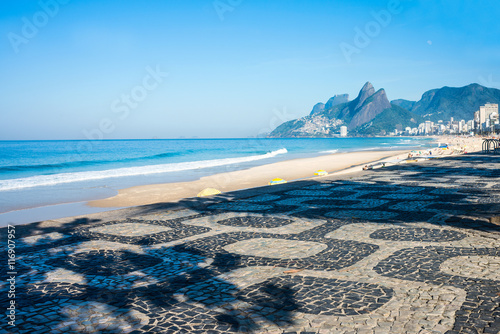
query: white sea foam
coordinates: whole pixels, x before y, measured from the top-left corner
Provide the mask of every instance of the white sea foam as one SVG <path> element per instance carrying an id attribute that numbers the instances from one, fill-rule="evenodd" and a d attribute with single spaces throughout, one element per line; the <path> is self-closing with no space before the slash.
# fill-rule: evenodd
<path id="1" fill-rule="evenodd" d="M 41 175 L 23 178 L 4 180 L 0 180 L 0 191 L 4 191 L 15 190 L 40 186 L 50 186 L 59 184 L 77 182 L 113 178 L 156 174 L 214 167 L 256 161 L 274 157 L 278 155 L 288 153 L 286 147 L 278 150 L 259 155 L 250 156 L 235 158 L 230 158 L 210 160 L 175 163 L 134 167 L 112 169 L 108 170 L 67 173 L 63 173 L 50 175 Z"/>
<path id="2" fill-rule="evenodd" d="M 335 150 L 330 150 L 322 151 L 319 153 L 324 154 L 333 154 L 338 152 L 338 149 L 333 149 Z"/>

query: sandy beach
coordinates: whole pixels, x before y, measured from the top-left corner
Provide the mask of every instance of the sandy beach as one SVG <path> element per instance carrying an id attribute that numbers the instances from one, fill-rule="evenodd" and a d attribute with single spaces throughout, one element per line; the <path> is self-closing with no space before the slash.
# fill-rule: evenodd
<path id="1" fill-rule="evenodd" d="M 347 173 L 361 171 L 363 166 L 408 158 L 409 150 L 399 151 L 365 151 L 346 153 L 340 153 L 311 158 L 289 160 L 255 167 L 245 170 L 236 171 L 208 176 L 195 181 L 187 182 L 147 185 L 121 189 L 117 196 L 105 199 L 92 201 L 87 204 L 94 207 L 125 207 L 166 202 L 175 202 L 185 198 L 194 197 L 202 190 L 206 188 L 213 188 L 226 192 L 250 188 L 264 186 L 274 178 L 280 178 L 289 181 L 311 178 L 321 178 L 313 175 L 316 170 L 326 170 L 330 175 L 338 173 Z M 448 137 L 437 137 L 436 142 L 449 143 L 449 148 L 445 150 L 436 148 L 419 151 L 415 156 L 429 156 L 429 150 L 432 157 L 453 155 L 477 151 L 481 148 L 482 139 L 478 138 Z"/>
<path id="2" fill-rule="evenodd" d="M 335 154 L 311 158 L 289 160 L 255 167 L 245 170 L 217 174 L 201 178 L 195 181 L 138 186 L 120 190 L 118 195 L 107 199 L 92 201 L 88 204 L 97 207 L 121 207 L 143 205 L 165 202 L 174 202 L 184 198 L 194 197 L 202 190 L 206 188 L 214 188 L 224 192 L 263 186 L 267 185 L 273 178 L 281 178 L 288 181 L 314 177 L 314 172 L 318 170 L 324 170 L 330 173 L 344 170 L 372 163 L 376 161 L 403 158 L 408 151 L 368 151 L 364 152 L 358 152 Z"/>

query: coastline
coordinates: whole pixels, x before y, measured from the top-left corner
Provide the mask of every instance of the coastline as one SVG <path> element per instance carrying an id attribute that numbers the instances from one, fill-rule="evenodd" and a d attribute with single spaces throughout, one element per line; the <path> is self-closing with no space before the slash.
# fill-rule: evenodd
<path id="1" fill-rule="evenodd" d="M 206 188 L 215 188 L 225 193 L 262 187 L 273 189 L 267 183 L 274 178 L 279 177 L 291 182 L 300 180 L 324 178 L 326 176 L 314 176 L 314 172 L 321 169 L 328 171 L 327 177 L 358 172 L 362 172 L 362 166 L 395 159 L 407 157 L 409 150 L 366 151 L 360 151 L 328 154 L 314 157 L 291 159 L 228 172 L 209 175 L 190 181 L 171 183 L 148 184 L 119 189 L 117 195 L 109 197 L 87 201 L 63 203 L 11 211 L 0 214 L 0 227 L 8 224 L 21 225 L 37 221 L 45 221 L 57 219 L 68 219 L 123 209 L 161 203 L 176 203 L 184 199 L 196 197 L 199 192 Z"/>
<path id="2" fill-rule="evenodd" d="M 194 181 L 137 186 L 118 190 L 118 195 L 105 199 L 96 200 L 87 202 L 89 206 L 102 208 L 109 207 L 117 208 L 168 202 L 176 202 L 185 198 L 195 197 L 202 190 L 206 188 L 215 188 L 223 192 L 228 192 L 269 185 L 268 182 L 275 178 L 281 178 L 287 180 L 287 182 L 312 178 L 320 178 L 324 176 L 314 176 L 314 172 L 321 169 L 327 171 L 329 176 L 348 173 L 361 170 L 364 165 L 406 157 L 408 150 L 399 150 L 397 151 L 361 151 L 345 153 L 338 153 L 309 158 L 304 158 L 282 161 L 241 170 L 207 176 Z"/>
<path id="3" fill-rule="evenodd" d="M 302 158 L 283 161 L 252 167 L 248 169 L 216 174 L 204 177 L 194 181 L 145 185 L 120 189 L 117 195 L 109 198 L 86 202 L 88 206 L 98 208 L 118 208 L 180 201 L 181 199 L 196 197 L 199 192 L 206 188 L 215 188 L 223 193 L 265 186 L 274 178 L 281 178 L 288 182 L 306 179 L 323 178 L 328 176 L 313 176 L 316 170 L 326 170 L 329 177 L 338 175 L 362 171 L 362 166 L 372 164 L 381 163 L 397 159 L 405 159 L 411 151 L 406 149 L 394 151 L 359 151 L 343 153 L 337 153 L 309 158 Z M 449 149 L 446 153 L 435 148 L 430 149 L 434 154 L 449 155 L 459 154 L 467 150 L 471 152 L 480 150 L 482 138 L 464 138 L 448 136 L 433 137 L 435 143 L 440 142 L 449 142 Z"/>
<path id="4" fill-rule="evenodd" d="M 12 211 L 0 215 L 0 225 L 11 224 L 19 225 L 33 222 L 72 217 L 136 207 L 143 205 L 162 203 L 170 203 L 177 205 L 181 200 L 195 197 L 202 190 L 206 188 L 215 188 L 225 193 L 231 193 L 235 191 L 259 188 L 258 192 L 274 192 L 273 187 L 268 186 L 269 181 L 278 177 L 284 179 L 289 182 L 299 180 L 320 180 L 326 176 L 314 176 L 314 172 L 321 169 L 328 172 L 328 177 L 346 178 L 348 173 L 362 173 L 362 166 L 397 159 L 406 159 L 411 149 L 405 148 L 399 150 L 343 152 L 313 157 L 299 158 L 266 164 L 239 170 L 205 176 L 196 180 L 174 183 L 162 183 L 137 186 L 119 189 L 117 194 L 107 198 L 99 198 L 87 201 L 70 202 Z M 482 138 L 470 138 L 446 136 L 441 136 L 433 138 L 434 148 L 422 148 L 423 152 L 432 150 L 434 155 L 439 154 L 456 154 L 465 147 L 470 153 L 481 149 Z M 436 148 L 438 142 L 446 142 L 450 144 L 450 150 L 442 152 Z"/>

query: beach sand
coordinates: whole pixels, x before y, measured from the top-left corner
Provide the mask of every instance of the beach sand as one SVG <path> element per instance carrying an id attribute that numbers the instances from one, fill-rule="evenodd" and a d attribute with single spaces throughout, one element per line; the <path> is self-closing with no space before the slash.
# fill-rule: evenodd
<path id="1" fill-rule="evenodd" d="M 185 198 L 194 197 L 202 190 L 209 187 L 225 192 L 264 186 L 274 178 L 281 178 L 288 181 L 314 177 L 314 172 L 321 169 L 331 173 L 353 168 L 357 166 L 356 170 L 360 171 L 364 165 L 383 159 L 393 159 L 397 157 L 404 158 L 408 151 L 364 151 L 358 152 L 334 154 L 318 157 L 289 160 L 255 167 L 249 169 L 217 174 L 201 178 L 196 181 L 137 186 L 120 190 L 118 195 L 110 198 L 88 202 L 90 206 L 101 207 L 121 207 L 143 205 L 165 202 L 175 202 Z"/>
<path id="2" fill-rule="evenodd" d="M 213 188 L 226 192 L 264 186 L 274 178 L 281 178 L 288 181 L 310 178 L 314 178 L 314 172 L 318 170 L 326 170 L 330 175 L 350 173 L 362 170 L 362 166 L 399 159 L 407 159 L 409 150 L 400 151 L 364 151 L 345 153 L 339 153 L 317 157 L 290 160 L 254 167 L 249 169 L 217 174 L 201 178 L 196 181 L 138 186 L 119 190 L 118 195 L 105 199 L 90 201 L 89 206 L 102 208 L 109 207 L 115 208 L 171 202 L 176 202 L 185 198 L 195 197 L 199 192 L 206 188 Z M 460 154 L 464 152 L 473 152 L 481 149 L 482 138 L 438 137 L 435 141 L 449 144 L 451 148 L 444 150 L 435 148 L 431 150 L 433 157 Z M 427 151 L 422 149 L 422 154 Z"/>

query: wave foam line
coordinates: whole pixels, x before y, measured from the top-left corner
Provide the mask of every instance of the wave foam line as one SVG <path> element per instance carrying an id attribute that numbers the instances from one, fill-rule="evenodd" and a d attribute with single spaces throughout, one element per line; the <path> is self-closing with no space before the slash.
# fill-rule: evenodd
<path id="1" fill-rule="evenodd" d="M 333 154 L 338 152 L 338 149 L 334 149 L 332 150 L 328 150 L 319 152 L 319 153 L 324 154 Z"/>
<path id="2" fill-rule="evenodd" d="M 136 167 L 120 168 L 108 170 L 54 174 L 52 175 L 42 175 L 16 179 L 4 180 L 0 180 L 0 191 L 16 190 L 40 186 L 50 186 L 59 184 L 95 180 L 111 178 L 137 176 L 181 171 L 222 166 L 261 160 L 274 157 L 280 154 L 284 154 L 288 153 L 286 147 L 278 150 L 259 155 L 236 158 L 229 158 L 210 160 L 154 165 Z"/>

